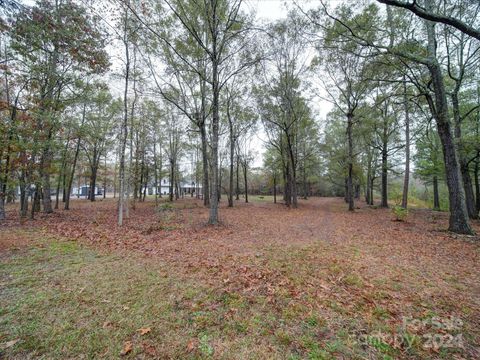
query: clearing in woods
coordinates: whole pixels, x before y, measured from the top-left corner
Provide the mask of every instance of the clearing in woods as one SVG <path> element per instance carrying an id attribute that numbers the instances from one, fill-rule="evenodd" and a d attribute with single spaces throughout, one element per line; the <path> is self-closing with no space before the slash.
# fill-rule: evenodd
<path id="1" fill-rule="evenodd" d="M 406 222 L 395 222 L 389 210 L 371 208 L 363 204 L 353 213 L 347 213 L 341 198 L 314 198 L 300 202 L 299 209 L 290 210 L 267 199 L 255 198 L 248 204 L 237 202 L 232 209 L 222 203 L 220 227 L 205 226 L 209 214 L 199 200 L 187 198 L 173 204 L 162 202 L 156 210 L 154 201 L 137 204 L 123 228 L 116 227 L 116 202 L 110 200 L 93 202 L 75 201 L 72 211 L 59 211 L 19 225 L 12 208 L 5 224 L 0 227 L 0 357 L 19 359 L 37 357 L 62 359 L 69 358 L 202 358 L 242 359 L 263 358 L 295 359 L 366 358 L 382 359 L 405 358 L 480 358 L 480 289 L 479 264 L 480 246 L 477 238 L 453 235 L 446 232 L 448 214 L 423 210 L 412 210 Z"/>

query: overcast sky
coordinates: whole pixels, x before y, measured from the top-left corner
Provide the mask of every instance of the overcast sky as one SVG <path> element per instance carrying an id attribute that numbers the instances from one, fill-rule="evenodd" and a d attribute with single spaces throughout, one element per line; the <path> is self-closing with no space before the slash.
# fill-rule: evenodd
<path id="1" fill-rule="evenodd" d="M 294 7 L 293 0 L 243 0 L 242 5 L 245 11 L 249 13 L 253 11 L 256 13 L 258 19 L 266 22 L 278 20 L 287 17 L 288 9 Z M 262 167 L 263 161 L 264 143 L 266 139 L 265 133 L 260 129 L 256 135 L 250 139 L 250 145 L 255 153 L 253 167 Z M 321 122 L 325 117 L 326 113 L 331 109 L 331 105 L 327 102 L 317 99 L 312 105 L 313 111 L 317 120 Z M 297 2 L 305 9 L 319 6 L 319 1 L 313 0 L 298 0 Z M 113 67 L 113 72 L 117 66 L 121 66 L 121 61 L 115 58 L 115 50 L 111 51 Z M 114 93 L 124 91 L 118 87 L 117 81 L 111 81 L 111 88 Z M 32 5 L 37 1 L 33 0 L 20 0 L 20 2 L 26 5 Z M 93 1 L 89 0 L 79 0 L 82 2 L 93 4 L 98 0 Z M 336 2 L 337 0 L 332 0 Z"/>

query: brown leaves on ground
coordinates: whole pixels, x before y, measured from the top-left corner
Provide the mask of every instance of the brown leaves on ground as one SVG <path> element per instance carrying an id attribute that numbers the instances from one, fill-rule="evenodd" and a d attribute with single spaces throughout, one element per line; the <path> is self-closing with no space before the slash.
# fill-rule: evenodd
<path id="1" fill-rule="evenodd" d="M 187 352 L 191 353 L 192 352 L 198 347 L 198 340 L 196 339 L 190 339 L 187 344 Z"/>
<path id="2" fill-rule="evenodd" d="M 8 348 L 12 347 L 20 341 L 20 339 L 18 338 L 16 339 L 15 339 L 8 341 L 4 344 L 2 348 L 4 349 L 8 349 Z"/>
<path id="3" fill-rule="evenodd" d="M 133 349 L 133 345 L 131 341 L 126 341 L 123 346 L 123 348 L 120 354 L 120 355 L 124 356 L 130 353 Z"/>
<path id="4" fill-rule="evenodd" d="M 449 214 L 422 210 L 411 210 L 407 222 L 393 222 L 389 209 L 373 209 L 363 204 L 353 213 L 348 213 L 341 199 L 325 198 L 314 198 L 300 202 L 299 209 L 287 209 L 282 204 L 236 202 L 234 208 L 227 208 L 224 202 L 220 211 L 221 224 L 215 227 L 207 226 L 208 210 L 201 206 L 201 200 L 183 199 L 173 204 L 173 210 L 157 212 L 153 202 L 137 203 L 123 227 L 116 226 L 116 202 L 110 200 L 91 203 L 84 201 L 73 201 L 71 211 L 58 211 L 49 216 L 39 215 L 39 219 L 24 226 L 32 226 L 54 236 L 60 236 L 103 249 L 129 253 L 134 252 L 159 259 L 168 269 L 207 285 L 216 291 L 228 294 L 239 294 L 252 302 L 258 297 L 264 297 L 273 309 L 278 308 L 279 313 L 293 303 L 309 308 L 311 312 L 320 313 L 332 330 L 343 327 L 337 308 L 341 306 L 341 316 L 345 321 L 354 319 L 369 324 L 375 319 L 382 319 L 395 331 L 404 316 L 422 316 L 430 311 L 442 316 L 453 315 L 463 319 L 472 338 L 466 353 L 480 354 L 475 344 L 480 343 L 480 286 L 479 269 L 480 242 L 478 238 L 456 236 L 445 231 Z M 195 339 L 188 342 L 187 351 L 192 352 L 198 345 Z M 19 220 L 9 220 L 6 226 L 15 229 Z M 123 350 L 132 351 L 132 344 L 127 341 Z M 479 233 L 480 227 L 477 221 L 474 226 Z M 233 308 L 230 316 L 236 316 Z"/>
<path id="5" fill-rule="evenodd" d="M 151 332 L 151 328 L 149 327 L 145 328 L 141 328 L 137 330 L 140 334 L 141 335 L 145 335 Z"/>

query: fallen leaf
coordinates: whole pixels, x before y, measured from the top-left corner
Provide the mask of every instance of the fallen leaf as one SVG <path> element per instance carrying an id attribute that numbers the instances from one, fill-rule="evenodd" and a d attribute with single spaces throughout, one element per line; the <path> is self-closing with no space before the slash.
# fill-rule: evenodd
<path id="1" fill-rule="evenodd" d="M 151 332 L 151 328 L 149 327 L 147 328 L 141 328 L 136 331 L 140 332 L 140 335 L 144 335 L 149 333 Z"/>
<path id="2" fill-rule="evenodd" d="M 18 338 L 13 340 L 12 340 L 5 343 L 4 348 L 5 349 L 9 348 L 13 346 L 21 340 Z"/>
<path id="3" fill-rule="evenodd" d="M 103 327 L 104 329 L 109 327 L 113 324 L 109 321 L 105 321 L 103 324 Z"/>
<path id="4" fill-rule="evenodd" d="M 124 356 L 131 352 L 133 348 L 133 345 L 131 341 L 126 341 L 124 344 L 122 352 L 121 351 L 120 355 Z"/>
<path id="5" fill-rule="evenodd" d="M 197 345 L 197 341 L 196 339 L 192 339 L 188 342 L 187 347 L 187 351 L 190 352 L 194 351 L 196 349 Z"/>

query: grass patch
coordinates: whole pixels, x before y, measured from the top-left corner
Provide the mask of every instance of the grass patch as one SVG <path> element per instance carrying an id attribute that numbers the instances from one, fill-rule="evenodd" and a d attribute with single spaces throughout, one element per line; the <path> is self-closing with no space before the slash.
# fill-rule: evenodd
<path id="1" fill-rule="evenodd" d="M 274 197 L 269 195 L 249 195 L 248 200 L 254 202 L 268 202 L 273 203 L 274 199 Z M 277 201 L 281 202 L 281 197 L 277 196 Z"/>
<path id="2" fill-rule="evenodd" d="M 185 345 L 181 339 L 188 339 L 193 331 L 187 322 L 189 310 L 184 305 L 183 293 L 190 292 L 194 298 L 207 291 L 197 284 L 170 276 L 159 276 L 160 267 L 151 267 L 150 263 L 138 259 L 99 254 L 95 251 L 81 248 L 75 242 L 53 242 L 21 253 L 15 253 L 1 263 L 0 268 L 3 290 L 0 294 L 1 307 L 0 318 L 0 343 L 18 339 L 16 344 L 4 350 L 5 357 L 45 357 L 51 359 L 75 358 L 81 355 L 90 358 L 104 357 L 111 358 L 118 357 L 125 341 L 133 341 L 132 357 L 144 352 L 148 342 L 155 337 L 161 337 L 160 346 L 149 345 L 148 351 L 174 357 L 185 356 Z M 151 333 L 142 336 L 138 333 L 139 328 L 151 327 Z"/>
<path id="3" fill-rule="evenodd" d="M 9 252 L 0 265 L 0 280 L 2 284 L 0 297 L 0 357 L 13 358 L 43 358 L 54 359 L 77 358 L 119 358 L 127 342 L 132 343 L 132 350 L 123 358 L 250 358 L 263 354 L 270 354 L 274 358 L 283 358 L 287 355 L 305 357 L 311 351 L 302 346 L 298 348 L 299 339 L 303 336 L 314 339 L 322 320 L 307 313 L 307 309 L 295 302 L 286 306 L 272 307 L 263 295 L 246 298 L 240 293 L 226 292 L 180 273 L 158 260 L 149 260 L 130 255 L 106 254 L 80 246 L 75 242 L 40 238 L 39 245 L 27 250 Z M 152 329 L 143 335 L 138 330 L 143 328 Z M 15 339 L 16 344 L 5 347 Z"/>

